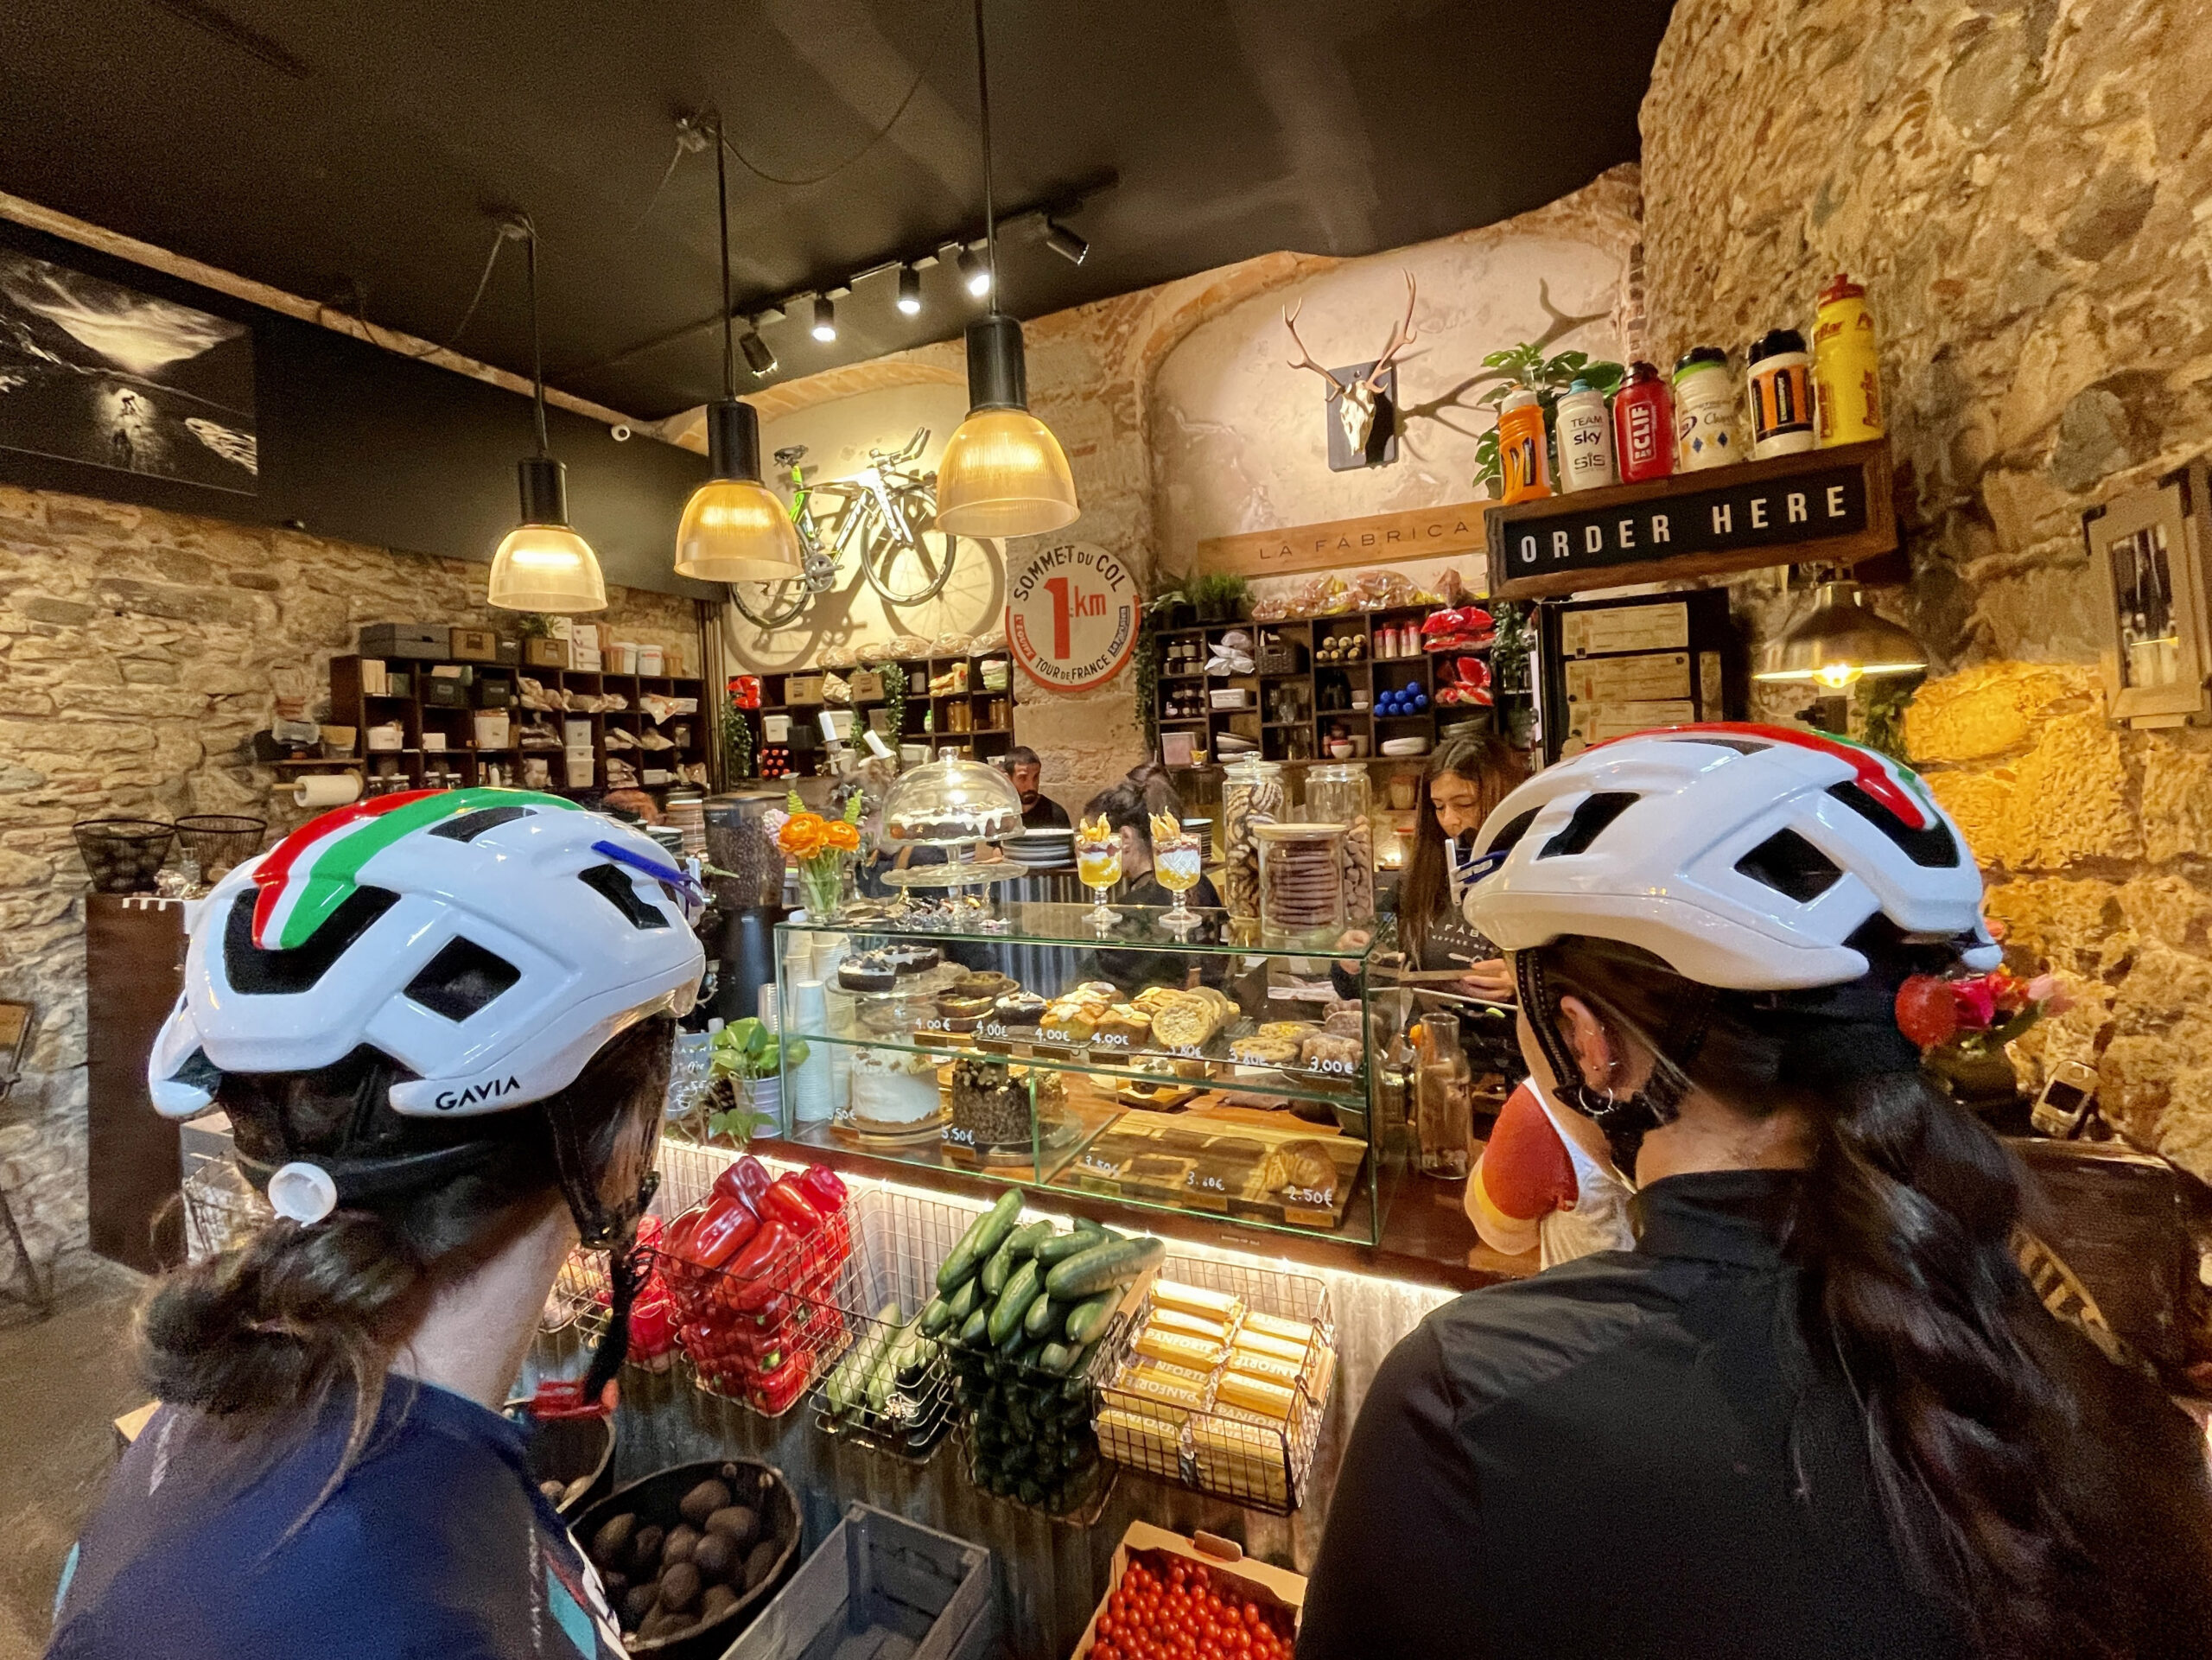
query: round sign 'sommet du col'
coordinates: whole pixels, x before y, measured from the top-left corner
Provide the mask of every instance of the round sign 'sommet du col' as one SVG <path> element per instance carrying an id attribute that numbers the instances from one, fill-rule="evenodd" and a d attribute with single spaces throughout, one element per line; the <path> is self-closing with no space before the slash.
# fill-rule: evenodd
<path id="1" fill-rule="evenodd" d="M 1136 642 L 1141 603 L 1135 574 L 1122 557 L 1086 542 L 1046 544 L 1009 562 L 1007 579 L 1007 639 L 1013 654 L 1030 677 L 1041 686 L 1058 691 L 1078 691 L 1109 682 L 1128 660 Z"/>

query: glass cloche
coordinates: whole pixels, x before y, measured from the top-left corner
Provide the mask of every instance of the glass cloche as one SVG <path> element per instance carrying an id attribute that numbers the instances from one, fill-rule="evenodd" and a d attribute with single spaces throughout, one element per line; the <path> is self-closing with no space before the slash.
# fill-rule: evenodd
<path id="1" fill-rule="evenodd" d="M 884 807 L 882 840 L 887 851 L 913 845 L 956 846 L 1003 840 L 1021 830 L 1022 809 L 1020 797 L 1009 778 L 993 766 L 947 752 L 946 758 L 916 767 L 900 776 L 891 786 Z"/>

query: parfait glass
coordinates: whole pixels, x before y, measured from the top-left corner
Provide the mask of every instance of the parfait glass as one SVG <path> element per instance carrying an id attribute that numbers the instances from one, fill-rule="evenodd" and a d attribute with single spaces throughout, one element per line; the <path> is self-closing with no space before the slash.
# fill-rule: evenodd
<path id="1" fill-rule="evenodd" d="M 1179 830 L 1172 836 L 1163 836 L 1154 829 L 1155 875 L 1161 886 L 1174 894 L 1174 905 L 1160 917 L 1161 925 L 1179 937 L 1198 926 L 1204 919 L 1188 905 L 1187 895 L 1203 877 L 1204 851 L 1196 837 Z"/>
<path id="2" fill-rule="evenodd" d="M 1107 895 L 1120 883 L 1122 874 L 1122 849 L 1118 840 L 1077 846 L 1077 870 L 1080 881 L 1094 893 L 1097 903 L 1086 919 L 1101 931 L 1121 920 L 1120 914 L 1107 905 Z"/>

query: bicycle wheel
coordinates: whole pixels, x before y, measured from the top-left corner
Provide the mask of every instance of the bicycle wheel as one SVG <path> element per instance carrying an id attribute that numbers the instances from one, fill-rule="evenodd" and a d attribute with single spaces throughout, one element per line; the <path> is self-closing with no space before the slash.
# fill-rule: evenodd
<path id="1" fill-rule="evenodd" d="M 958 557 L 958 537 L 934 529 L 937 509 L 931 492 L 918 487 L 902 492 L 898 499 L 912 528 L 906 537 L 900 537 L 880 518 L 869 525 L 861 549 L 861 564 L 868 582 L 886 601 L 897 606 L 912 606 L 935 597 L 946 587 Z"/>
<path id="2" fill-rule="evenodd" d="M 803 577 L 777 582 L 747 582 L 725 584 L 731 601 L 745 617 L 764 629 L 772 630 L 790 626 L 805 612 L 813 596 Z"/>

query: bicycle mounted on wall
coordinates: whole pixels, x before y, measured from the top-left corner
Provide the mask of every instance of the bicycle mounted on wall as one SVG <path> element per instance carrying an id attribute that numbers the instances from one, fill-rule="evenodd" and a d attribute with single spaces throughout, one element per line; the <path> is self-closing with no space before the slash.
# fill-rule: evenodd
<path id="1" fill-rule="evenodd" d="M 730 583 L 730 597 L 742 614 L 763 629 L 785 628 L 798 621 L 816 598 L 836 589 L 843 576 L 849 550 L 855 554 L 868 584 L 891 606 L 912 606 L 940 594 L 956 566 L 959 538 L 937 530 L 936 474 L 914 471 L 911 465 L 927 445 L 931 430 L 925 426 L 895 455 L 871 448 L 867 465 L 848 479 L 808 482 L 804 444 L 776 450 L 776 466 L 787 473 L 792 493 L 791 513 L 802 545 L 803 575 L 779 582 Z"/>

